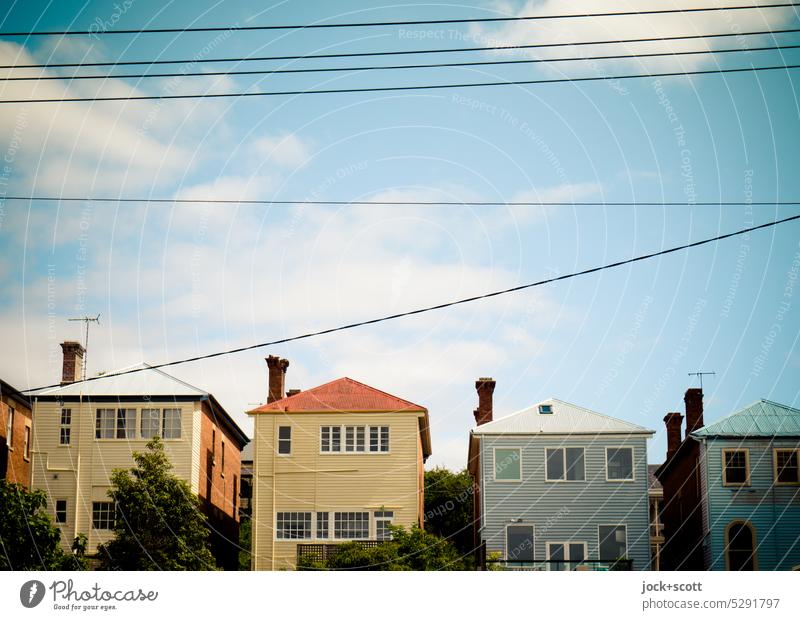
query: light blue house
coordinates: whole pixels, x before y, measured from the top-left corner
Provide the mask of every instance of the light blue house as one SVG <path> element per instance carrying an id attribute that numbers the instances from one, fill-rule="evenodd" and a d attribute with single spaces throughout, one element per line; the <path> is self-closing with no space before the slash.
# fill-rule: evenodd
<path id="1" fill-rule="evenodd" d="M 766 400 L 761 400 L 716 422 L 692 432 L 691 437 L 700 443 L 699 462 L 702 485 L 705 491 L 700 493 L 705 535 L 703 547 L 705 567 L 712 570 L 800 570 L 800 410 Z"/>
<path id="2" fill-rule="evenodd" d="M 469 469 L 475 482 L 475 542 L 490 560 L 498 557 L 506 566 L 541 570 L 648 569 L 650 564 L 647 452 L 647 440 L 654 431 L 555 399 L 551 399 L 492 422 L 491 396 L 495 382 L 482 378 L 476 385 L 481 403 L 475 414 L 478 424 L 470 433 Z"/>

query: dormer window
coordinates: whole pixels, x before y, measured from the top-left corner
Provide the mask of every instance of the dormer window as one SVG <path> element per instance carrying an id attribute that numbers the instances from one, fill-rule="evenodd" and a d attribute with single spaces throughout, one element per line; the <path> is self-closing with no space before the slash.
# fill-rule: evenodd
<path id="1" fill-rule="evenodd" d="M 552 414 L 553 412 L 552 405 L 548 404 L 542 404 L 538 406 L 538 409 L 540 414 Z"/>

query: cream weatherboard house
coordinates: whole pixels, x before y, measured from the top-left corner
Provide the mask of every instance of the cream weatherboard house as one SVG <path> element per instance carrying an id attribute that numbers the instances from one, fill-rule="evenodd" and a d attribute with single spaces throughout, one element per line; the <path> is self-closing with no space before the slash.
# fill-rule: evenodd
<path id="1" fill-rule="evenodd" d="M 77 534 L 88 535 L 88 553 L 96 553 L 98 545 L 111 539 L 116 510 L 108 495 L 111 472 L 117 468 L 130 468 L 134 464 L 132 453 L 144 451 L 147 442 L 155 436 L 161 437 L 175 474 L 188 482 L 193 492 L 199 496 L 202 509 L 210 521 L 212 549 L 219 565 L 236 569 L 237 564 L 239 487 L 240 483 L 240 451 L 249 440 L 212 394 L 145 364 L 122 370 L 138 370 L 129 374 L 81 380 L 80 372 L 83 347 L 77 342 L 65 342 L 62 386 L 35 391 L 30 394 L 35 428 L 33 451 L 32 486 L 45 491 L 48 497 L 48 510 L 62 531 L 62 543 L 67 550 Z"/>
<path id="2" fill-rule="evenodd" d="M 269 368 L 269 395 L 267 404 L 248 412 L 254 419 L 253 530 L 252 534 L 253 568 L 257 570 L 273 570 L 293 567 L 302 552 L 323 558 L 333 545 L 347 541 L 376 541 L 390 537 L 389 524 L 408 526 L 423 525 L 424 462 L 431 453 L 428 413 L 425 408 L 348 378 L 342 378 L 305 391 L 292 390 L 284 396 L 285 373 L 289 362 L 271 355 L 267 360 Z"/>

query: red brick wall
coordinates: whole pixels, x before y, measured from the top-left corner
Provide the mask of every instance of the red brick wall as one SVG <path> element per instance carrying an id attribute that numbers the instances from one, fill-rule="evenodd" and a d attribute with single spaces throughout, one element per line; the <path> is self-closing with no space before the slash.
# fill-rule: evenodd
<path id="1" fill-rule="evenodd" d="M 8 435 L 7 423 L 9 406 L 13 408 L 15 412 L 14 416 L 13 445 L 9 445 L 7 465 L 6 478 L 9 482 L 21 484 L 28 487 L 30 483 L 30 456 L 26 457 L 24 453 L 25 431 L 26 427 L 32 428 L 31 410 L 13 398 L 3 395 L 0 399 L 0 436 L 5 440 Z M 32 429 L 29 441 L 29 450 L 32 450 Z"/>
<path id="2" fill-rule="evenodd" d="M 201 424 L 200 470 L 199 491 L 200 500 L 205 500 L 228 516 L 238 518 L 234 511 L 234 487 L 238 496 L 241 484 L 241 457 L 240 450 L 232 436 L 223 425 L 216 421 L 211 408 L 204 402 Z M 225 446 L 225 456 L 224 471 L 222 464 L 222 444 L 224 440 Z M 235 504 L 238 508 L 239 500 L 237 496 Z"/>

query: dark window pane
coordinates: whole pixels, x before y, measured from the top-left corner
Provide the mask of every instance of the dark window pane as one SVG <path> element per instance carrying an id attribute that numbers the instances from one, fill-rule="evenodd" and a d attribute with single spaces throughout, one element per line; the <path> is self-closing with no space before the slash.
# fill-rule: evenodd
<path id="1" fill-rule="evenodd" d="M 566 478 L 567 480 L 576 481 L 585 480 L 585 475 L 584 452 L 583 448 L 566 448 L 566 453 L 567 467 Z"/>
<path id="2" fill-rule="evenodd" d="M 626 526 L 605 526 L 601 525 L 599 528 L 599 559 L 602 561 L 612 561 L 625 558 L 627 553 L 626 544 Z"/>
<path id="3" fill-rule="evenodd" d="M 563 449 L 547 449 L 546 462 L 546 467 L 547 469 L 546 476 L 548 480 L 563 480 L 565 475 L 564 468 L 564 456 Z"/>
<path id="4" fill-rule="evenodd" d="M 508 560 L 525 561 L 533 561 L 533 549 L 534 537 L 533 526 L 521 525 L 509 525 L 506 529 L 506 557 Z"/>
<path id="5" fill-rule="evenodd" d="M 607 467 L 609 480 L 633 480 L 633 450 L 629 448 L 613 448 L 607 450 Z"/>

